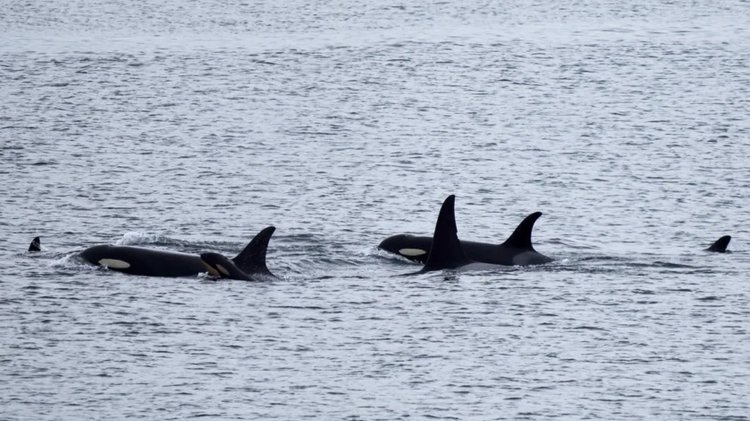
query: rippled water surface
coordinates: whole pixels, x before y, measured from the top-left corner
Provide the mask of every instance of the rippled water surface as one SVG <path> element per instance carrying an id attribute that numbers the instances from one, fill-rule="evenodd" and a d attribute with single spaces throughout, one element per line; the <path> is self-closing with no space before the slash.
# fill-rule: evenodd
<path id="1" fill-rule="evenodd" d="M 747 2 L 444 2 L 421 5 L 387 2 L 195 2 L 169 1 L 127 5 L 106 1 L 0 2 L 0 227 L 0 418 L 5 420 L 154 419 L 734 419 L 750 418 L 750 257 L 747 207 L 750 187 L 750 7 Z M 459 235 L 465 239 L 500 243 L 527 213 L 544 211 L 533 234 L 537 250 L 556 259 L 549 265 L 468 273 L 439 273 L 401 277 L 419 268 L 375 249 L 383 238 L 400 232 L 430 235 L 442 199 L 456 193 Z M 195 253 L 209 249 L 233 256 L 260 228 L 276 225 L 267 264 L 281 279 L 262 283 L 129 276 L 80 264 L 75 254 L 92 244 L 129 244 Z M 711 254 L 702 250 L 724 233 L 732 235 L 731 254 Z M 24 252 L 35 235 L 42 235 L 42 253 Z"/>

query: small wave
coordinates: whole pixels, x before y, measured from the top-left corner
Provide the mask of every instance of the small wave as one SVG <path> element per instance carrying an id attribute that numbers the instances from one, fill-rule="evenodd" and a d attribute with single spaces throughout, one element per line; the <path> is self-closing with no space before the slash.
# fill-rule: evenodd
<path id="1" fill-rule="evenodd" d="M 607 329 L 595 326 L 581 325 L 583 326 L 578 326 L 571 328 L 574 330 L 583 330 L 602 331 L 607 331 Z"/>
<path id="2" fill-rule="evenodd" d="M 683 264 L 668 262 L 655 261 L 652 265 L 653 267 L 672 268 L 679 269 L 684 268 L 688 268 L 692 269 L 697 268 L 694 266 Z"/>
<path id="3" fill-rule="evenodd" d="M 160 241 L 160 237 L 156 235 L 139 232 L 128 232 L 124 234 L 121 239 L 115 241 L 114 245 L 130 245 L 149 244 Z"/>

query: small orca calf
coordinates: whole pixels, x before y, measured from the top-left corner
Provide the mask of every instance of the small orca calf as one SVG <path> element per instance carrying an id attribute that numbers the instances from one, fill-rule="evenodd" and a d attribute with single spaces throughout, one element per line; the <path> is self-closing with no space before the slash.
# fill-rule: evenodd
<path id="1" fill-rule="evenodd" d="M 459 241 L 467 257 L 474 261 L 499 265 L 536 265 L 550 263 L 553 259 L 536 251 L 532 244 L 531 237 L 534 224 L 543 213 L 535 212 L 526 217 L 517 227 L 512 234 L 506 241 L 500 244 L 491 244 L 468 241 Z M 432 237 L 403 234 L 388 237 L 380 243 L 378 247 L 388 252 L 397 254 L 410 260 L 424 264 L 427 260 L 433 241 Z"/>
<path id="2" fill-rule="evenodd" d="M 253 253 L 249 254 L 242 259 L 236 258 L 231 260 L 224 256 L 218 253 L 209 252 L 200 254 L 200 259 L 207 272 L 215 277 L 241 280 L 254 281 L 272 278 L 276 278 L 269 270 L 266 265 L 266 253 L 268 244 L 275 228 L 271 226 L 260 232 L 247 247 L 253 249 Z"/>
<path id="3" fill-rule="evenodd" d="M 78 255 L 88 263 L 104 267 L 121 272 L 135 275 L 165 277 L 175 277 L 194 276 L 200 273 L 210 272 L 199 255 L 128 246 L 97 245 L 87 248 Z M 261 268 L 261 272 L 270 274 L 265 263 L 268 242 L 276 227 L 270 226 L 261 231 L 251 241 L 237 256 L 232 259 L 225 258 L 225 267 L 238 269 L 234 277 L 231 273 L 223 274 L 222 278 L 238 279 L 247 280 L 250 274 L 254 274 Z M 40 246 L 39 236 L 30 243 L 29 251 L 40 251 Z M 222 256 L 217 253 L 208 253 L 212 255 Z"/>
<path id="4" fill-rule="evenodd" d="M 729 252 L 726 250 L 731 239 L 731 236 L 725 235 L 720 238 L 716 241 L 709 247 L 704 250 L 713 252 L 724 253 Z"/>

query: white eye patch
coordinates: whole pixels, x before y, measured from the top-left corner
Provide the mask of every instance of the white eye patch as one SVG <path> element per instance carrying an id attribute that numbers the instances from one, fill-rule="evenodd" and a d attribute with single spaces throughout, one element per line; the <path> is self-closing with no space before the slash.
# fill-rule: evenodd
<path id="1" fill-rule="evenodd" d="M 399 249 L 398 253 L 404 256 L 408 256 L 412 257 L 419 256 L 426 254 L 428 252 L 425 250 L 413 248 L 401 248 L 403 249 Z"/>
<path id="2" fill-rule="evenodd" d="M 105 258 L 98 261 L 99 265 L 109 268 L 114 269 L 128 269 L 131 265 L 127 262 L 122 260 L 114 259 L 109 259 Z"/>

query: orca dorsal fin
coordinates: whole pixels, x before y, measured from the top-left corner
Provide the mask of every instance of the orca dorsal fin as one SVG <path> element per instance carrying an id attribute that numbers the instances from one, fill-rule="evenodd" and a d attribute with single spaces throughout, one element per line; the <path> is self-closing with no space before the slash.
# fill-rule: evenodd
<path id="1" fill-rule="evenodd" d="M 705 250 L 709 251 L 722 253 L 726 252 L 726 249 L 731 239 L 731 236 L 725 235 L 720 238 L 716 241 L 708 248 Z"/>
<path id="2" fill-rule="evenodd" d="M 29 246 L 28 251 L 31 252 L 37 252 L 41 251 L 40 236 L 36 236 L 32 241 Z"/>
<path id="3" fill-rule="evenodd" d="M 450 195 L 444 202 L 441 208 L 435 227 L 432 245 L 424 267 L 422 271 L 427 271 L 457 268 L 472 262 L 466 256 L 458 239 L 454 208 L 455 204 L 455 195 Z"/>
<path id="4" fill-rule="evenodd" d="M 511 235 L 502 245 L 503 246 L 535 251 L 532 245 L 531 237 L 533 228 L 536 221 L 542 214 L 542 212 L 534 212 L 526 217 L 517 227 Z"/>
<path id="5" fill-rule="evenodd" d="M 248 274 L 263 274 L 273 276 L 266 265 L 266 253 L 269 242 L 272 235 L 275 230 L 275 226 L 269 226 L 258 233 L 242 251 L 237 256 L 232 259 L 239 269 Z"/>

